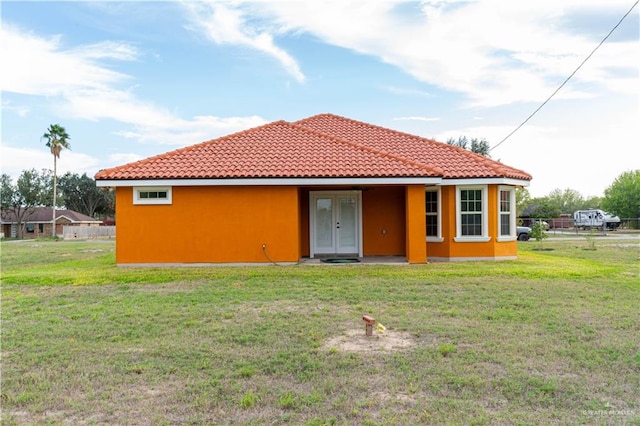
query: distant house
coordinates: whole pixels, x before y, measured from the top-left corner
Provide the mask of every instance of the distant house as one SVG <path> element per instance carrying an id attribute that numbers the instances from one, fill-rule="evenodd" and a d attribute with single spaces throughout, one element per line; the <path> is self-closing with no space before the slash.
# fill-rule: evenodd
<path id="1" fill-rule="evenodd" d="M 95 177 L 98 186 L 115 188 L 118 225 L 116 232 L 116 262 L 121 265 L 297 262 L 302 259 L 326 256 L 404 256 L 408 262 L 512 259 L 517 257 L 515 187 L 528 185 L 531 177 L 528 173 L 463 149 L 417 136 L 330 114 L 321 114 L 295 122 L 279 121 L 121 166 L 98 172 Z"/>
<path id="2" fill-rule="evenodd" d="M 22 224 L 23 228 L 23 238 L 30 239 L 52 236 L 52 207 L 37 207 L 33 212 L 25 217 Z M 56 210 L 56 235 L 62 235 L 63 226 L 100 226 L 102 222 L 84 214 L 71 210 Z M 9 211 L 2 211 L 0 220 L 3 237 L 10 238 L 15 238 L 17 234 L 17 230 L 18 222 L 13 212 Z"/>

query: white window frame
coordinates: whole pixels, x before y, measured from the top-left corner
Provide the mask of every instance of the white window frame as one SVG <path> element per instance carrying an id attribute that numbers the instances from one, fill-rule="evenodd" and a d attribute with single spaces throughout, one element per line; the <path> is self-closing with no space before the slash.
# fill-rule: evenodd
<path id="1" fill-rule="evenodd" d="M 468 186 L 456 186 L 456 237 L 454 237 L 454 242 L 487 242 L 491 240 L 491 238 L 488 234 L 488 192 L 487 185 L 472 185 Z M 482 201 L 481 199 L 482 207 L 481 213 L 482 227 L 482 235 L 478 236 L 462 236 L 462 223 L 461 218 L 462 214 L 461 203 L 461 191 L 466 191 L 481 190 Z"/>
<path id="2" fill-rule="evenodd" d="M 515 187 L 507 186 L 498 186 L 497 214 L 497 241 L 500 242 L 516 241 L 517 237 L 516 232 L 516 202 Z M 501 232 L 501 218 L 504 214 L 508 214 L 510 219 L 510 235 L 503 235 Z M 509 192 L 510 196 L 509 197 L 510 209 L 508 213 L 503 213 L 501 210 L 501 192 Z"/>
<path id="3" fill-rule="evenodd" d="M 156 187 L 133 187 L 133 205 L 168 205 L 172 204 L 172 187 L 168 186 Z M 141 198 L 140 194 L 144 192 L 166 192 L 167 195 L 166 198 Z"/>
<path id="4" fill-rule="evenodd" d="M 441 191 L 441 187 L 427 187 L 425 192 L 435 192 L 437 197 L 437 211 L 435 215 L 437 218 L 437 236 L 426 236 L 426 242 L 443 242 L 444 240 L 442 236 L 442 212 Z M 426 222 L 426 217 L 430 214 L 425 211 L 425 224 Z M 426 204 L 425 209 L 426 211 Z"/>

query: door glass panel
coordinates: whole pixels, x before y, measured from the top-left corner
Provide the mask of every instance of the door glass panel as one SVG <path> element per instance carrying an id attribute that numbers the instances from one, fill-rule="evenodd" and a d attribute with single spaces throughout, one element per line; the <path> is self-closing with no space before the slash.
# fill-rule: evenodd
<path id="1" fill-rule="evenodd" d="M 316 203 L 315 230 L 316 248 L 331 248 L 334 246 L 333 239 L 333 231 L 334 227 L 332 198 L 317 198 Z"/>
<path id="2" fill-rule="evenodd" d="M 356 201 L 355 197 L 340 197 L 339 200 L 339 245 L 341 250 L 348 249 L 354 250 L 357 246 L 356 235 L 356 215 L 357 211 L 356 206 Z"/>

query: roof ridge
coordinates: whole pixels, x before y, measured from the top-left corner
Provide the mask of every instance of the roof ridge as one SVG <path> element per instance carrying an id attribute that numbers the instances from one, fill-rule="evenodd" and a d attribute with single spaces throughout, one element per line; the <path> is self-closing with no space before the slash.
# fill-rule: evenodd
<path id="1" fill-rule="evenodd" d="M 314 118 L 322 116 L 326 116 L 336 118 L 358 124 L 373 128 L 394 132 L 394 133 L 410 137 L 440 144 L 445 145 L 448 144 L 433 139 L 420 136 L 401 131 L 394 129 L 373 124 L 334 114 L 330 113 L 321 113 L 298 121 L 301 122 L 309 121 Z"/>
<path id="2" fill-rule="evenodd" d="M 431 174 L 435 173 L 442 176 L 444 173 L 442 169 L 415 161 L 402 156 L 368 146 L 363 144 L 338 137 L 315 129 L 308 128 L 295 122 L 291 122 L 290 125 L 309 133 L 316 134 L 334 141 L 351 146 L 376 155 L 390 158 L 394 160 L 399 161 L 408 165 L 422 169 Z M 319 114 L 322 115 L 333 115 L 331 114 Z"/>
<path id="3" fill-rule="evenodd" d="M 411 159 L 401 155 L 396 154 L 386 151 L 374 148 L 370 146 L 344 139 L 313 129 L 305 128 L 308 130 L 312 130 L 315 132 L 330 136 L 332 138 L 339 139 L 352 145 L 360 147 L 375 154 L 380 154 L 402 162 L 406 164 L 426 170 L 432 173 L 444 174 L 444 170 L 439 167 L 431 166 Z M 338 115 L 329 113 L 324 113 L 320 114 L 316 114 L 293 123 L 305 127 L 297 123 L 306 121 L 314 118 L 323 116 L 335 118 L 380 129 L 397 133 L 419 139 L 431 142 L 441 143 L 434 140 L 425 138 L 407 133 L 402 132 L 386 127 L 378 126 Z"/>
<path id="4" fill-rule="evenodd" d="M 531 176 L 523 170 L 511 167 L 501 162 L 463 148 L 433 139 L 420 136 L 370 123 L 357 120 L 351 118 L 329 113 L 320 113 L 298 121 L 301 122 L 305 122 L 322 116 L 335 118 L 367 127 L 391 132 L 400 135 L 433 143 L 440 145 L 446 149 L 452 149 L 464 154 L 466 156 L 479 160 L 487 166 L 498 173 L 508 171 L 520 173 Z M 413 160 L 407 159 L 408 162 Z M 444 173 L 441 169 L 440 173 Z"/>

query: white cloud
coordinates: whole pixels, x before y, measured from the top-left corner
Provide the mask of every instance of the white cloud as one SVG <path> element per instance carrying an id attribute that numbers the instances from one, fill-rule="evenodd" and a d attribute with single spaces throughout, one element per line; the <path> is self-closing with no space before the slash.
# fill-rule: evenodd
<path id="1" fill-rule="evenodd" d="M 0 69 L 1 74 L 0 83 L 3 92 L 42 97 L 55 109 L 55 114 L 71 119 L 82 119 L 98 122 L 105 119 L 110 119 L 130 126 L 118 134 L 136 142 L 182 146 L 263 124 L 267 121 L 257 116 L 233 117 L 196 116 L 190 119 L 179 117 L 164 109 L 136 96 L 134 90 L 118 87 L 123 83 L 134 79 L 130 76 L 109 70 L 99 62 L 104 59 L 128 61 L 138 60 L 136 49 L 126 44 L 107 41 L 94 44 L 65 48 L 60 36 L 45 38 L 3 23 L 1 36 L 3 49 L 3 65 Z M 18 147 L 5 137 L 1 147 L 2 172 L 17 178 L 22 171 L 28 169 L 52 169 L 52 161 L 50 153 L 44 149 L 33 149 Z M 106 158 L 99 159 L 75 150 L 63 152 L 58 163 L 59 175 L 69 171 L 92 176 L 100 169 L 127 162 L 139 160 L 140 155 L 128 153 L 115 153 Z M 23 116 L 29 112 L 29 108 L 16 105 L 4 97 L 2 104 L 3 111 L 12 111 Z"/>
<path id="2" fill-rule="evenodd" d="M 191 2 L 187 1 L 183 2 L 193 25 L 199 30 L 204 32 L 207 37 L 217 44 L 229 44 L 239 46 L 243 46 L 263 52 L 279 61 L 286 71 L 301 83 L 305 81 L 305 76 L 302 72 L 296 60 L 284 50 L 274 43 L 273 35 L 269 30 L 252 25 L 245 18 L 242 10 L 233 7 L 230 2 L 208 1 Z"/>
<path id="3" fill-rule="evenodd" d="M 119 133 L 126 137 L 140 142 L 183 146 L 197 141 L 263 124 L 267 121 L 258 116 L 230 117 L 198 116 L 188 119 L 178 117 L 165 109 L 137 97 L 132 89 L 119 88 L 121 82 L 133 80 L 131 76 L 112 71 L 100 64 L 99 59 L 114 59 L 126 61 L 137 60 L 137 50 L 127 44 L 108 41 L 65 49 L 59 36 L 47 38 L 24 32 L 10 25 L 3 25 L 2 32 L 3 60 L 1 86 L 5 92 L 48 97 L 57 114 L 68 118 L 98 121 L 104 119 L 110 119 L 130 125 L 130 129 Z M 3 109 L 12 109 L 12 104 L 3 100 Z M 18 113 L 26 114 L 27 109 L 17 109 Z"/>
<path id="4" fill-rule="evenodd" d="M 62 49 L 61 36 L 45 38 L 29 33 L 23 32 L 13 26 L 3 23 L 0 33 L 2 44 L 3 65 L 1 69 L 0 87 L 2 91 L 29 95 L 62 96 L 68 93 L 81 88 L 103 88 L 121 81 L 128 77 L 98 65 L 92 59 L 97 57 L 97 46 L 89 46 L 76 52 Z M 113 56 L 105 51 L 102 56 Z M 113 49 L 114 45 L 110 45 L 109 49 Z M 125 45 L 121 49 L 128 49 Z M 93 52 L 90 56 L 89 51 Z"/>
<path id="5" fill-rule="evenodd" d="M 138 59 L 138 53 L 136 48 L 124 43 L 109 41 L 104 41 L 95 44 L 82 46 L 71 50 L 70 52 L 75 56 L 86 59 L 106 59 L 104 58 L 128 61 L 132 61 Z"/>
<path id="6" fill-rule="evenodd" d="M 144 157 L 138 154 L 134 153 L 116 153 L 108 156 L 110 164 L 125 164 L 135 162 L 140 160 L 144 158 Z"/>
<path id="7" fill-rule="evenodd" d="M 372 56 L 402 69 L 421 81 L 465 94 L 474 106 L 492 106 L 523 102 L 539 102 L 546 98 L 558 85 L 591 51 L 599 41 L 572 33 L 564 25 L 567 17 L 578 12 L 599 13 L 620 10 L 620 17 L 629 8 L 628 1 L 614 0 L 609 2 L 543 1 L 527 4 L 497 0 L 476 2 L 443 1 L 416 3 L 411 2 L 331 1 L 283 2 L 279 1 L 233 2 L 245 8 L 233 8 L 236 18 L 230 28 L 225 28 L 225 34 L 234 34 L 231 30 L 241 24 L 236 17 L 247 11 L 259 22 L 274 26 L 282 32 L 308 33 L 328 43 Z M 585 70 L 574 77 L 575 82 L 595 82 L 611 90 L 620 90 L 626 83 L 620 83 L 618 69 L 628 74 L 637 70 L 637 56 L 638 42 L 615 43 L 611 41 L 596 54 L 604 56 L 600 62 L 593 61 L 589 70 Z M 568 99 L 591 96 L 586 89 L 568 85 L 556 97 Z M 607 26 L 599 29 L 603 37 L 611 28 Z M 220 44 L 234 39 L 228 35 L 228 39 L 218 38 Z"/>
<path id="8" fill-rule="evenodd" d="M 406 117 L 394 117 L 393 120 L 396 121 L 420 121 L 429 122 L 438 121 L 441 119 L 437 117 L 430 117 L 412 116 L 408 116 Z"/>
<path id="9" fill-rule="evenodd" d="M 14 147 L 3 143 L 0 147 L 0 154 L 2 158 L 2 173 L 10 175 L 15 179 L 20 175 L 23 170 L 37 169 L 38 171 L 44 169 L 53 170 L 53 157 L 47 148 L 38 149 Z M 63 150 L 57 162 L 57 172 L 58 176 L 62 175 L 68 172 L 79 174 L 87 173 L 89 176 L 93 177 L 101 161 L 86 154 L 75 152 L 71 150 Z"/>
<path id="10" fill-rule="evenodd" d="M 229 117 L 225 118 L 210 116 L 197 116 L 192 120 L 174 120 L 167 125 L 163 126 L 145 125 L 138 125 L 132 130 L 119 133 L 120 136 L 137 140 L 144 143 L 151 143 L 181 146 L 191 145 L 195 143 L 201 142 L 249 128 L 255 127 L 267 123 L 267 121 L 259 116 L 239 117 Z"/>
<path id="11" fill-rule="evenodd" d="M 3 99 L 2 102 L 2 109 L 7 111 L 11 111 L 17 114 L 18 116 L 23 117 L 27 116 L 30 111 L 30 107 L 23 105 L 14 105 L 11 101 Z"/>
<path id="12" fill-rule="evenodd" d="M 433 96 L 429 92 L 422 90 L 392 86 L 382 86 L 381 88 L 386 91 L 393 94 L 404 96 L 410 96 L 429 97 Z"/>

